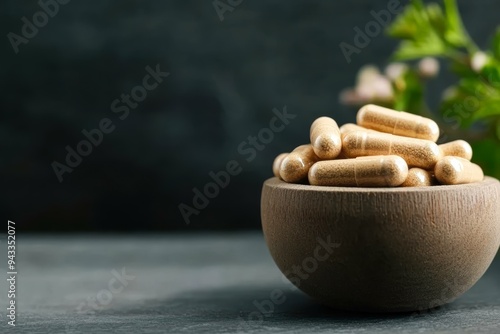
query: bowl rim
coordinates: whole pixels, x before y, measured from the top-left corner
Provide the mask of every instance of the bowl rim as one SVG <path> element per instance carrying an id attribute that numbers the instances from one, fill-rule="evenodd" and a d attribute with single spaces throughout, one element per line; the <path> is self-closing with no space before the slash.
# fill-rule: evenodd
<path id="1" fill-rule="evenodd" d="M 490 176 L 486 176 L 482 181 L 473 183 L 454 185 L 439 185 L 415 187 L 349 187 L 327 186 L 319 186 L 313 185 L 288 183 L 276 177 L 270 178 L 264 181 L 264 186 L 268 186 L 273 188 L 286 189 L 295 191 L 316 192 L 329 192 L 336 193 L 340 192 L 351 193 L 428 193 L 445 192 L 469 189 L 477 188 L 489 185 L 495 185 L 500 186 L 500 181 Z"/>

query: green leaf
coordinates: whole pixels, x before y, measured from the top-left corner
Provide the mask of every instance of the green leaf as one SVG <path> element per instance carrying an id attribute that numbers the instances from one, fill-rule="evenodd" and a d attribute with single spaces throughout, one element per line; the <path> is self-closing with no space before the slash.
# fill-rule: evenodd
<path id="1" fill-rule="evenodd" d="M 445 17 L 447 26 L 444 36 L 447 42 L 454 46 L 460 47 L 462 46 L 466 46 L 468 39 L 464 29 L 460 14 L 455 0 L 444 0 L 445 13 Z"/>
<path id="2" fill-rule="evenodd" d="M 498 27 L 493 38 L 492 43 L 492 47 L 491 45 L 493 55 L 496 59 L 500 61 L 500 27 Z"/>
<path id="3" fill-rule="evenodd" d="M 423 86 L 420 81 L 418 74 L 413 70 L 408 70 L 400 79 L 401 81 L 396 83 L 394 87 L 395 94 L 394 100 L 394 104 L 393 108 L 397 110 L 401 110 L 414 113 L 418 113 L 422 107 L 423 101 Z"/>
<path id="4" fill-rule="evenodd" d="M 500 141 L 500 118 L 499 118 L 496 125 L 496 132 L 497 140 Z"/>
<path id="5" fill-rule="evenodd" d="M 407 39 L 414 40 L 428 33 L 431 29 L 430 23 L 423 3 L 421 0 L 412 0 L 410 4 L 406 6 L 402 13 L 398 15 L 386 29 L 386 33 L 391 37 L 401 39 Z"/>
<path id="6" fill-rule="evenodd" d="M 479 73 L 475 72 L 471 67 L 468 58 L 467 60 L 461 61 L 454 61 L 456 60 L 451 61 L 450 70 L 454 73 L 463 78 L 477 78 L 478 74 Z"/>
<path id="7" fill-rule="evenodd" d="M 480 108 L 474 113 L 473 118 L 474 121 L 483 119 L 494 116 L 500 116 L 500 99 L 496 100 L 489 100 L 483 103 L 482 104 Z"/>
<path id="8" fill-rule="evenodd" d="M 422 1 L 418 0 L 414 0 L 405 9 L 386 30 L 387 34 L 395 38 L 403 39 L 393 57 L 398 60 L 406 60 L 429 56 L 444 56 L 447 51 L 447 46 L 443 38 L 439 33 L 444 33 L 447 26 L 442 10 L 435 3 L 425 7 Z"/>
<path id="9" fill-rule="evenodd" d="M 454 88 L 455 92 L 451 97 L 443 101 L 440 106 L 440 110 L 444 123 L 453 128 L 460 128 L 464 129 L 469 127 L 475 122 L 474 115 L 481 106 L 481 100 L 477 99 L 472 92 L 474 92 L 475 87 L 481 82 L 476 78 L 471 80 L 465 79 L 461 80 L 459 84 Z"/>
<path id="10" fill-rule="evenodd" d="M 444 35 L 445 32 L 447 27 L 447 22 L 441 8 L 438 4 L 434 3 L 431 3 L 427 5 L 426 9 L 429 20 L 432 26 L 440 35 Z"/>
<path id="11" fill-rule="evenodd" d="M 415 23 L 416 10 L 414 5 L 408 5 L 400 15 L 396 17 L 390 25 L 386 29 L 386 34 L 391 37 L 399 39 L 414 39 L 418 31 L 418 27 Z"/>
<path id="12" fill-rule="evenodd" d="M 462 128 L 466 128 L 470 126 L 475 122 L 496 115 L 500 115 L 500 92 L 492 87 L 482 76 L 477 75 L 463 78 L 456 87 L 456 94 L 451 98 L 442 102 L 441 111 L 445 120 L 449 120 L 450 123 L 457 124 Z"/>
<path id="13" fill-rule="evenodd" d="M 395 52 L 393 56 L 394 60 L 408 60 L 430 56 L 436 56 L 434 57 L 444 56 L 446 53 L 446 48 L 439 39 L 434 39 L 433 36 L 428 36 L 428 38 L 423 40 L 417 41 L 404 41 L 400 43 Z"/>
<path id="14" fill-rule="evenodd" d="M 483 79 L 483 82 L 488 83 L 488 84 L 496 89 L 493 93 L 498 93 L 499 97 L 500 95 L 500 63 L 494 64 L 496 63 L 488 63 L 481 69 L 481 73 L 480 73 Z"/>
<path id="15" fill-rule="evenodd" d="M 472 161 L 480 165 L 483 169 L 485 174 L 498 178 L 500 178 L 500 148 L 499 141 L 494 138 L 491 138 L 479 141 L 471 143 L 474 152 L 473 156 Z"/>
<path id="16" fill-rule="evenodd" d="M 461 80 L 460 79 L 459 86 L 460 92 L 465 96 L 473 96 L 481 94 L 481 96 L 486 92 L 485 83 L 481 81 L 480 77 L 476 75 L 475 77 L 465 78 Z"/>

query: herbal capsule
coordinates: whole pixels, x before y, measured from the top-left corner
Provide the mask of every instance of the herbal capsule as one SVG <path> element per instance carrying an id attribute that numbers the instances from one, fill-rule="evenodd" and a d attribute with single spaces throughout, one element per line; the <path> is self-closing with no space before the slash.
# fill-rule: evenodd
<path id="1" fill-rule="evenodd" d="M 428 140 L 436 142 L 439 136 L 439 127 L 433 120 L 409 113 L 390 109 L 371 104 L 361 107 L 357 114 L 357 121 L 358 125 L 371 129 L 383 132 L 402 136 Z"/>
<path id="2" fill-rule="evenodd" d="M 273 173 L 276 177 L 281 178 L 279 173 L 281 164 L 284 159 L 289 153 L 280 153 L 275 159 L 273 163 L 272 170 L 273 168 Z"/>
<path id="3" fill-rule="evenodd" d="M 279 170 L 279 174 L 284 181 L 292 183 L 298 183 L 303 181 L 307 179 L 308 172 L 310 167 L 319 159 L 315 154 L 311 145 L 301 145 L 293 150 L 290 154 L 284 158 L 282 162 Z"/>
<path id="4" fill-rule="evenodd" d="M 376 132 L 367 132 L 360 131 L 347 134 L 343 140 L 343 153 L 350 158 L 362 156 L 385 155 L 397 155 L 403 158 L 410 167 L 419 167 L 425 169 L 432 169 L 441 157 L 441 152 L 437 144 L 431 141 L 405 137 Z"/>
<path id="5" fill-rule="evenodd" d="M 321 159 L 335 159 L 339 154 L 342 146 L 340 134 L 340 131 L 336 122 L 332 118 L 326 117 L 320 117 L 313 122 L 310 129 L 310 138 L 313 149 L 316 155 Z"/>
<path id="6" fill-rule="evenodd" d="M 446 156 L 437 163 L 434 170 L 435 175 L 438 181 L 442 184 L 450 185 L 470 183 L 482 181 L 484 177 L 481 167 L 464 158 L 451 156 Z"/>
<path id="7" fill-rule="evenodd" d="M 432 186 L 434 183 L 432 172 L 419 168 L 412 168 L 408 170 L 408 175 L 406 179 L 401 186 L 404 187 L 413 187 L 428 186 Z"/>
<path id="8" fill-rule="evenodd" d="M 391 155 L 387 156 L 379 156 L 361 157 L 354 159 L 318 161 L 310 169 L 308 175 L 310 185 L 331 186 L 354 186 L 375 187 L 398 186 L 402 184 L 407 177 L 408 171 L 408 167 L 405 161 L 401 157 Z"/>
<path id="9" fill-rule="evenodd" d="M 439 145 L 440 150 L 441 149 L 443 156 L 457 156 L 466 159 L 470 161 L 472 157 L 473 152 L 471 147 L 469 143 L 463 140 L 456 140 L 451 142 Z"/>
<path id="10" fill-rule="evenodd" d="M 340 127 L 340 131 L 342 139 L 349 133 L 359 131 L 369 131 L 367 132 L 374 131 L 357 125 L 352 123 L 346 123 Z"/>

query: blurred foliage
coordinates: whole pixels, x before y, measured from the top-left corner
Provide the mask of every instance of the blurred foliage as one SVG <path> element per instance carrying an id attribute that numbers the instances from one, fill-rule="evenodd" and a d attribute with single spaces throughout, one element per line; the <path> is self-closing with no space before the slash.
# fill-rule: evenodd
<path id="1" fill-rule="evenodd" d="M 442 5 L 434 3 L 425 4 L 420 0 L 413 0 L 385 31 L 390 37 L 401 40 L 393 56 L 394 61 L 403 61 L 423 59 L 427 57 L 437 57 L 448 63 L 450 69 L 457 77 L 457 82 L 445 90 L 437 113 L 431 113 L 426 106 L 424 90 L 425 82 L 422 78 L 422 69 L 409 68 L 393 81 L 393 108 L 432 117 L 438 122 L 443 132 L 442 140 L 449 141 L 460 137 L 470 141 L 474 149 L 473 160 L 481 165 L 487 174 L 500 178 L 500 27 L 495 32 L 489 49 L 483 51 L 478 48 L 465 29 L 455 0 L 443 0 Z"/>

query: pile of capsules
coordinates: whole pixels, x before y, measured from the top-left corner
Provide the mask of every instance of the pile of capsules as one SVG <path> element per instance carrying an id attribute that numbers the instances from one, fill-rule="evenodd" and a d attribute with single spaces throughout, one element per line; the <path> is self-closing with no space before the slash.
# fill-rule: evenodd
<path id="1" fill-rule="evenodd" d="M 302 145 L 296 148 L 290 153 L 283 153 L 277 156 L 273 164 L 273 173 L 283 181 L 291 183 L 307 183 L 311 185 L 326 186 L 393 187 L 400 186 L 407 187 L 462 184 L 482 181 L 484 177 L 482 169 L 477 165 L 471 162 L 472 148 L 466 141 L 458 140 L 440 145 L 436 144 L 439 134 L 439 127 L 433 120 L 405 112 L 394 110 L 371 104 L 363 106 L 357 113 L 357 124 L 345 124 L 339 128 L 335 120 L 328 117 L 320 117 L 313 122 L 310 129 L 310 144 Z"/>

